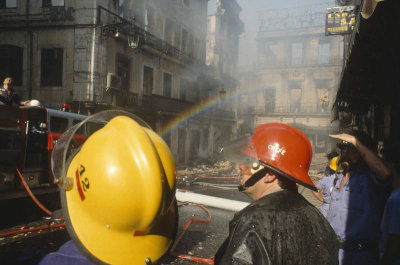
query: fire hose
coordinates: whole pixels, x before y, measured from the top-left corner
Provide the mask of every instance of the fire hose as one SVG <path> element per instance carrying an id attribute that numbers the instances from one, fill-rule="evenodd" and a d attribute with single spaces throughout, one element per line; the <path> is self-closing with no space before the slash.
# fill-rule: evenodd
<path id="1" fill-rule="evenodd" d="M 209 212 L 202 204 L 186 201 L 178 207 L 191 204 L 198 206 L 207 214 L 207 219 L 191 218 L 184 226 L 182 232 L 178 235 L 171 248 L 168 254 L 182 259 L 184 259 L 205 264 L 214 264 L 214 257 L 208 258 L 204 258 L 183 254 L 177 253 L 175 249 L 185 233 L 192 223 L 210 223 L 211 219 L 211 216 Z M 41 230 L 53 228 L 57 228 L 64 227 L 66 223 L 59 223 L 61 224 L 44 225 L 37 227 L 28 228 L 2 233 L 1 232 L 0 237 L 4 237 L 17 234 Z M 31 191 L 28 185 L 24 179 L 18 168 L 16 170 L 25 188 L 30 196 L 33 200 L 38 206 L 40 208 L 50 216 L 52 216 L 52 212 L 50 211 L 44 206 L 38 200 Z M 197 194 L 192 194 L 186 199 L 193 200 L 198 200 L 201 202 L 206 203 L 210 201 L 215 201 L 215 196 L 213 199 L 209 199 L 210 196 L 203 195 Z M 177 199 L 181 201 L 185 193 L 189 193 L 184 190 L 177 190 Z M 248 203 L 243 203 L 238 206 L 235 206 L 235 210 L 245 207 Z M 226 206 L 229 200 L 220 198 L 220 200 L 224 200 L 220 204 Z M 231 201 L 237 203 L 239 202 Z"/>
<path id="2" fill-rule="evenodd" d="M 208 258 L 202 258 L 189 255 L 185 254 L 180 254 L 174 251 L 177 245 L 183 236 L 184 234 L 191 224 L 196 222 L 199 223 L 209 223 L 211 220 L 211 216 L 208 210 L 203 206 L 199 204 L 194 203 L 194 206 L 195 205 L 201 208 L 207 215 L 207 219 L 205 219 L 191 218 L 184 226 L 182 231 L 177 237 L 169 252 L 169 255 L 188 260 L 200 263 L 207 264 L 214 264 L 214 257 Z M 181 204 L 180 203 L 179 207 L 191 204 L 193 204 L 189 202 L 185 202 Z"/>
<path id="3" fill-rule="evenodd" d="M 44 205 L 42 205 L 31 191 L 28 185 L 20 172 L 18 168 L 16 168 L 16 170 L 26 190 L 35 203 L 37 204 L 39 208 L 43 210 L 44 212 L 50 216 L 52 216 L 52 212 L 47 209 Z"/>

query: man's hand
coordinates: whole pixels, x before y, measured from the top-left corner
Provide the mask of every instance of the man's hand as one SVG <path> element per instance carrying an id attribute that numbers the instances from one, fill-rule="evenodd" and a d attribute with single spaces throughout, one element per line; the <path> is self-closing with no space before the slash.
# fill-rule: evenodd
<path id="1" fill-rule="evenodd" d="M 356 139 L 357 141 L 356 137 L 345 133 L 340 133 L 342 134 L 329 135 L 329 137 L 337 139 L 353 144 L 355 147 L 356 145 Z"/>
<path id="2" fill-rule="evenodd" d="M 30 100 L 25 100 L 27 101 L 21 101 L 20 104 L 24 106 L 30 102 Z"/>

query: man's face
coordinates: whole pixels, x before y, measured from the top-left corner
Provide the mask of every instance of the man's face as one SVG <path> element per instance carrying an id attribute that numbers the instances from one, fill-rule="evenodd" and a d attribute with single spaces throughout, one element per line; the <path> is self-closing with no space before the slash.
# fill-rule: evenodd
<path id="1" fill-rule="evenodd" d="M 7 88 L 12 86 L 12 78 L 5 78 L 3 82 L 4 87 L 6 87 Z"/>
<path id="2" fill-rule="evenodd" d="M 240 175 L 240 181 L 242 185 L 250 178 L 252 174 L 251 169 L 252 168 L 247 165 L 241 164 L 239 165 Z"/>
<path id="3" fill-rule="evenodd" d="M 253 200 L 257 200 L 259 196 L 260 192 L 262 192 L 263 189 L 262 180 L 259 180 L 253 185 L 243 190 L 243 192 Z M 244 164 L 240 164 L 239 167 L 240 173 L 240 181 L 241 185 L 244 185 L 249 178 L 254 174 L 251 170 L 252 168 L 249 166 Z"/>
<path id="4" fill-rule="evenodd" d="M 350 160 L 351 163 L 354 164 L 358 163 L 361 157 L 359 153 L 356 148 L 352 146 L 347 146 L 349 147 L 343 147 L 341 150 L 341 156 L 342 158 Z"/>

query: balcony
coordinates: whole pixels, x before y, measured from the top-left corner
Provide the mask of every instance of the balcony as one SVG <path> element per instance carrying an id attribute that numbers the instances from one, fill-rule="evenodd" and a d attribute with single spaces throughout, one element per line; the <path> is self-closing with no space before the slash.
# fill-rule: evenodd
<path id="1" fill-rule="evenodd" d="M 146 96 L 144 95 L 142 99 L 142 106 L 147 107 L 145 108 L 150 108 L 152 112 L 157 112 L 161 114 L 167 114 L 174 115 L 188 113 L 195 107 L 198 103 L 186 101 L 183 100 L 156 95 Z M 234 112 L 218 109 L 216 107 L 206 112 L 201 116 L 203 117 L 220 120 L 235 120 L 235 114 Z"/>
<path id="2" fill-rule="evenodd" d="M 130 21 L 123 18 L 103 7 L 99 6 L 99 12 L 97 24 L 101 26 L 101 35 L 107 38 L 110 37 L 126 39 L 128 47 L 135 49 L 147 49 L 149 48 L 165 56 L 176 59 L 188 64 L 199 63 L 199 60 L 165 41 L 159 38 L 137 25 L 134 20 Z M 110 16 L 113 22 L 109 23 L 103 24 L 102 20 L 111 21 Z M 108 14 L 109 18 L 104 18 L 103 14 Z M 121 32 L 123 36 L 120 36 Z"/>
<path id="3" fill-rule="evenodd" d="M 194 103 L 178 99 L 161 96 L 157 95 L 153 95 L 149 96 L 143 95 L 142 102 L 142 106 L 153 109 L 152 110 L 152 111 L 165 113 L 168 114 L 174 114 L 183 113 L 187 111 L 192 107 L 194 106 Z"/>
<path id="4" fill-rule="evenodd" d="M 134 107 L 138 105 L 138 95 L 137 93 L 133 93 L 128 91 L 123 90 L 116 94 L 116 103 L 118 106 L 125 107 Z"/>
<path id="5" fill-rule="evenodd" d="M 294 64 L 290 62 L 277 62 L 259 61 L 255 67 L 257 69 L 282 69 L 295 68 L 316 67 L 329 67 L 333 66 L 342 67 L 343 63 L 343 57 L 333 57 L 326 61 L 319 61 L 318 59 L 308 60 L 303 60 L 302 62 Z"/>

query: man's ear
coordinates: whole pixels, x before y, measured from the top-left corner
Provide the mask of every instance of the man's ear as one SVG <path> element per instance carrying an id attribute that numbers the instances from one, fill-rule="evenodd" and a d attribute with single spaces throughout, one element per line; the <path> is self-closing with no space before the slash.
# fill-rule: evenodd
<path id="1" fill-rule="evenodd" d="M 270 183 L 274 182 L 277 178 L 276 175 L 270 172 L 267 172 L 263 178 L 265 184 L 266 183 Z"/>

